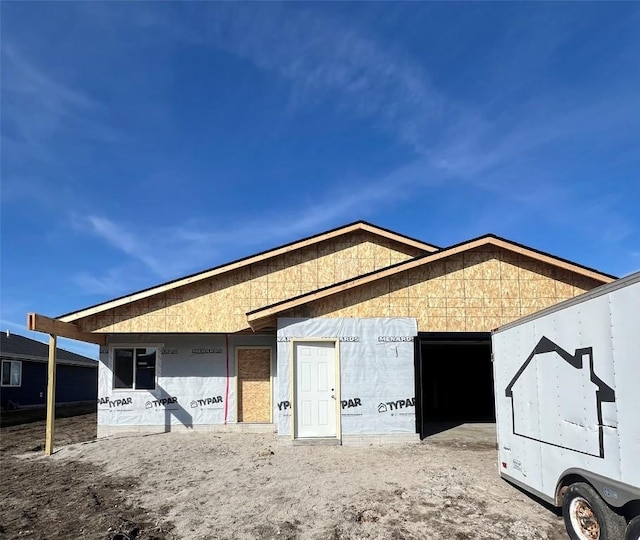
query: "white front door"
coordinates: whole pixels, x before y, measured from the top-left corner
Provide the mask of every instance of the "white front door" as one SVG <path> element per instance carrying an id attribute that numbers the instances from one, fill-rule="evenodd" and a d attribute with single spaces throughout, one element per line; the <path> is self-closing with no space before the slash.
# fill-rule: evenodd
<path id="1" fill-rule="evenodd" d="M 295 413 L 296 424 L 295 437 L 300 438 L 325 437 L 337 437 L 336 422 L 336 367 L 335 344 L 331 342 L 294 342 L 295 384 Z"/>

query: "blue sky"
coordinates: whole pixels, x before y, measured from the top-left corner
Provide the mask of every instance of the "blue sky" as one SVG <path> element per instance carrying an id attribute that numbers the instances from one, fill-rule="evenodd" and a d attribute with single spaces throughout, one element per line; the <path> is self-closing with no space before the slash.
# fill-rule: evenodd
<path id="1" fill-rule="evenodd" d="M 640 268 L 640 3 L 232 3 L 2 2 L 1 196 L 2 308 L 0 328 L 28 335 L 24 323 L 28 310 L 55 316 L 353 221 L 363 219 L 443 247 L 490 232 L 619 276 Z M 66 347 L 95 356 L 95 347 L 66 341 Z"/>

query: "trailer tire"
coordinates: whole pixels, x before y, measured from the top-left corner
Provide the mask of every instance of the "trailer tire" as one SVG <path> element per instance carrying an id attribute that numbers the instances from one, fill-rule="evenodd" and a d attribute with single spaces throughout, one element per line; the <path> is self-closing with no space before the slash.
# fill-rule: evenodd
<path id="1" fill-rule="evenodd" d="M 627 527 L 625 536 L 625 540 L 640 540 L 640 516 L 636 516 L 636 517 L 632 519 L 629 523 Z"/>
<path id="2" fill-rule="evenodd" d="M 565 526 L 570 538 L 574 540 L 619 540 L 624 538 L 626 523 L 624 517 L 618 514 L 608 506 L 590 485 L 582 482 L 578 482 L 570 485 L 564 494 L 562 508 Z"/>

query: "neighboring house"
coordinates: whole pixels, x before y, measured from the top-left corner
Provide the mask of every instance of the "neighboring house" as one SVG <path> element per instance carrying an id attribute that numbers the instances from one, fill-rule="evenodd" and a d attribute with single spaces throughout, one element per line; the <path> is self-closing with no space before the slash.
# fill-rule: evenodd
<path id="1" fill-rule="evenodd" d="M 602 402 L 615 402 L 615 391 L 594 373 L 593 347 L 577 349 L 573 355 L 543 336 L 505 389 L 505 396 L 512 399 L 513 434 L 548 444 L 598 457 L 604 457 Z M 539 395 L 541 386 L 545 392 Z"/>
<path id="2" fill-rule="evenodd" d="M 48 345 L 20 335 L 7 332 L 0 334 L 1 375 L 0 404 L 3 409 L 46 405 L 47 382 Z M 56 403 L 60 404 L 93 401 L 97 400 L 97 383 L 98 361 L 61 349 L 57 349 L 57 358 Z"/>
<path id="3" fill-rule="evenodd" d="M 490 334 L 492 329 L 613 280 L 612 276 L 489 234 L 444 249 L 364 222 L 358 222 L 211 269 L 48 320 L 49 328 L 58 328 L 60 333 L 101 341 L 98 410 L 98 435 L 124 431 L 163 431 L 182 428 L 217 430 L 275 430 L 283 437 L 305 440 L 321 439 L 338 442 L 409 440 L 429 433 L 429 426 L 438 422 L 494 421 Z M 38 329 L 38 316 L 32 313 L 30 327 Z"/>

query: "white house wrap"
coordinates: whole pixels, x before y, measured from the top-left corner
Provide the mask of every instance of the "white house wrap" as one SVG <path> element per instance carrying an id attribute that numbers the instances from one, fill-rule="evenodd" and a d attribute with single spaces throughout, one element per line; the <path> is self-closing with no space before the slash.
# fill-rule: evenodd
<path id="1" fill-rule="evenodd" d="M 291 340 L 335 339 L 339 342 L 341 436 L 365 435 L 416 434 L 414 379 L 414 338 L 417 334 L 416 319 L 406 318 L 317 318 L 313 319 L 279 319 L 277 332 L 278 382 L 278 395 L 275 410 L 278 420 L 278 433 L 283 436 L 291 435 L 292 408 L 291 383 Z"/>
<path id="2" fill-rule="evenodd" d="M 341 440 L 363 436 L 416 438 L 414 339 L 417 334 L 416 320 L 408 318 L 346 318 L 318 319 L 281 319 L 276 336 L 174 335 L 157 335 L 110 336 L 109 345 L 101 350 L 99 378 L 98 421 L 100 436 L 125 431 L 168 431 L 176 429 L 202 429 L 225 430 L 243 425 L 238 420 L 236 357 L 238 348 L 259 347 L 273 350 L 277 341 L 277 354 L 272 354 L 272 422 L 281 436 L 291 436 L 293 405 L 290 371 L 292 339 L 311 344 L 329 340 L 333 351 L 333 341 L 337 342 L 335 364 L 339 368 L 333 395 L 341 415 L 331 436 Z M 155 389 L 115 389 L 114 356 L 119 350 L 155 352 Z"/>
<path id="3" fill-rule="evenodd" d="M 172 335 L 126 336 L 113 336 L 108 347 L 101 348 L 98 384 L 98 423 L 100 436 L 123 431 L 167 431 L 180 428 L 202 429 L 208 426 L 223 426 L 236 423 L 235 347 L 260 346 L 272 348 L 275 338 L 268 336 L 245 336 L 197 335 L 188 336 Z M 114 389 L 114 350 L 156 348 L 155 388 L 151 390 L 131 389 Z"/>

